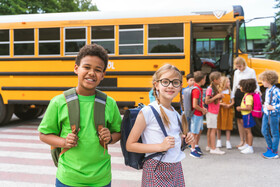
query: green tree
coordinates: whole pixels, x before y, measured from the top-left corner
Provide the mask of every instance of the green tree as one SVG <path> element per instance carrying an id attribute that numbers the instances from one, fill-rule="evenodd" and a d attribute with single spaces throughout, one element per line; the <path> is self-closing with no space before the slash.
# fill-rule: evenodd
<path id="1" fill-rule="evenodd" d="M 271 38 L 271 36 L 269 36 L 269 38 L 267 42 L 268 44 L 266 46 L 265 51 L 270 53 L 266 55 L 266 59 L 267 58 L 280 61 L 280 11 L 278 11 L 275 16 L 276 17 L 277 33 L 275 38 Z M 275 7 L 273 7 L 279 10 L 280 10 L 280 0 L 275 0 L 277 3 Z M 274 47 L 272 43 L 275 43 L 275 45 Z"/>
<path id="2" fill-rule="evenodd" d="M 92 4 L 92 0 L 31 0 L 33 1 L 27 0 L 1 0 L 0 5 L 0 15 L 4 15 L 23 14 L 46 13 L 65 12 L 89 11 L 98 11 L 97 6 Z"/>

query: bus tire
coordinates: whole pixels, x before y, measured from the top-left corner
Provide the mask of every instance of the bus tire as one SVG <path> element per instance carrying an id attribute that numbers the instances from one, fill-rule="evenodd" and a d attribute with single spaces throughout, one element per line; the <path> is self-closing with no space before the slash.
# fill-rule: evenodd
<path id="1" fill-rule="evenodd" d="M 8 105 L 10 104 L 6 105 L 6 114 L 2 122 L 4 124 L 8 123 L 11 119 L 14 112 L 14 105 Z"/>
<path id="2" fill-rule="evenodd" d="M 41 108 L 27 108 L 29 109 L 19 110 L 15 111 L 15 115 L 20 119 L 24 120 L 28 120 L 37 118 L 41 112 L 42 111 Z"/>

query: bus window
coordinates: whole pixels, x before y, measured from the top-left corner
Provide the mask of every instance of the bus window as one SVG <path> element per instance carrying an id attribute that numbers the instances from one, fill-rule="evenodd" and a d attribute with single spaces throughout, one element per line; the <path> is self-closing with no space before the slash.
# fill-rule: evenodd
<path id="1" fill-rule="evenodd" d="M 199 57 L 202 58 L 212 59 L 213 61 L 217 61 L 223 53 L 224 39 L 220 39 L 219 38 L 215 39 L 198 39 L 196 45 L 196 52 Z"/>
<path id="2" fill-rule="evenodd" d="M 15 29 L 14 32 L 14 55 L 17 56 L 25 56 L 34 55 L 34 29 Z"/>
<path id="3" fill-rule="evenodd" d="M 84 27 L 80 28 L 65 28 L 65 55 L 75 55 L 79 52 L 80 48 L 82 48 L 86 43 L 86 28 Z"/>
<path id="4" fill-rule="evenodd" d="M 123 25 L 119 27 L 119 54 L 123 55 L 124 54 L 143 54 L 143 37 L 144 37 L 143 33 L 144 29 L 143 30 L 143 25 Z"/>
<path id="5" fill-rule="evenodd" d="M 184 39 L 183 32 L 183 24 L 179 23 L 177 24 L 151 24 L 149 25 L 148 34 L 148 47 L 149 53 L 183 53 L 184 49 L 183 48 Z"/>
<path id="6" fill-rule="evenodd" d="M 0 30 L 0 56 L 8 56 L 10 55 L 9 44 L 10 43 L 9 40 L 10 42 L 9 37 L 9 30 Z"/>
<path id="7" fill-rule="evenodd" d="M 114 48 L 115 42 L 114 30 L 114 26 L 94 26 L 92 27 L 91 28 L 91 43 L 95 43 L 102 46 L 107 50 L 108 54 L 114 54 L 115 52 Z"/>
<path id="8" fill-rule="evenodd" d="M 246 41 L 247 43 L 246 38 L 246 32 L 245 23 L 243 23 L 240 25 L 239 32 L 239 48 L 243 53 L 247 52 L 247 46 Z"/>
<path id="9" fill-rule="evenodd" d="M 39 55 L 60 55 L 60 28 L 42 28 L 40 29 L 39 30 Z"/>

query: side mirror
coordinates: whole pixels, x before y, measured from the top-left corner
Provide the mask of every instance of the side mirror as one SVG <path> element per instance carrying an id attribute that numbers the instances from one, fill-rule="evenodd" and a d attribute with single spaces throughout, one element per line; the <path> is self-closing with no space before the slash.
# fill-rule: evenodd
<path id="1" fill-rule="evenodd" d="M 270 25 L 270 32 L 271 38 L 276 38 L 277 31 L 277 27 L 275 22 L 271 22 Z"/>
<path id="2" fill-rule="evenodd" d="M 276 42 L 274 41 L 273 40 L 270 44 L 270 50 L 275 50 L 277 46 Z"/>

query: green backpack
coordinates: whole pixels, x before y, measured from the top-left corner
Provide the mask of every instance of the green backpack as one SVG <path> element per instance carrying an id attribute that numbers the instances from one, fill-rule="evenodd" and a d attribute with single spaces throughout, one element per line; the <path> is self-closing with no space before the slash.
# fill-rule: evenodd
<path id="1" fill-rule="evenodd" d="M 73 133 L 77 134 L 78 128 L 79 130 L 80 120 L 80 110 L 78 96 L 76 92 L 76 88 L 71 88 L 71 89 L 64 91 L 64 94 L 66 101 L 68 109 L 70 125 L 71 128 Z M 100 128 L 105 126 L 105 110 L 107 95 L 104 93 L 96 89 L 96 94 L 94 104 L 94 121 L 97 132 L 98 133 Z M 56 167 L 58 166 L 58 162 L 60 155 L 61 155 L 68 150 L 70 150 L 68 148 L 62 149 L 59 147 L 51 147 L 51 153 L 53 161 Z M 99 142 L 106 150 L 107 148 L 107 144 L 106 146 L 103 142 Z M 60 130 L 59 137 L 61 133 L 61 131 Z"/>

